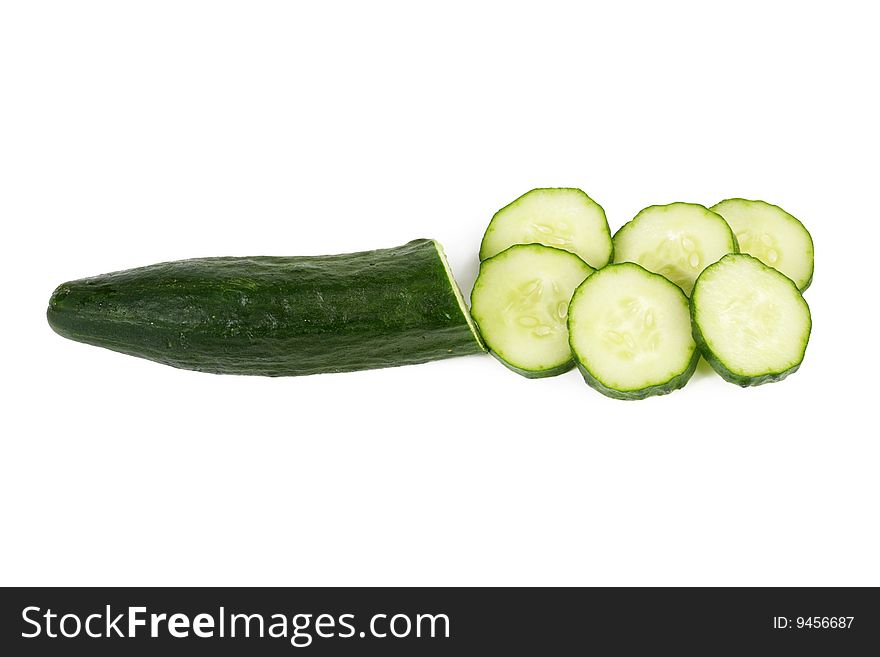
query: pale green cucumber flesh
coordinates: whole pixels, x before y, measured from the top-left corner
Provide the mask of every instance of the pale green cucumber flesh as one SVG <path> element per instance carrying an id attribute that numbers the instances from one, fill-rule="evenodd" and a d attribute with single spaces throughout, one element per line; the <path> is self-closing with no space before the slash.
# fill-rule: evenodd
<path id="1" fill-rule="evenodd" d="M 752 256 L 745 254 L 730 254 L 706 269 L 696 283 L 691 301 L 694 338 L 707 361 L 725 380 L 744 387 L 779 381 L 796 371 L 802 363 L 811 333 L 811 317 L 808 305 L 792 280 Z"/>
<path id="2" fill-rule="evenodd" d="M 812 282 L 814 267 L 814 248 L 811 234 L 799 220 L 778 206 L 763 201 L 732 198 L 720 202 L 710 209 L 724 217 L 736 235 L 741 252 L 751 255 L 790 278 L 803 293 Z"/>
<path id="3" fill-rule="evenodd" d="M 471 313 L 490 352 L 510 369 L 526 377 L 535 378 L 558 375 L 573 367 L 566 322 L 569 302 L 575 289 L 594 270 L 577 256 L 563 250 L 536 244 L 511 246 L 499 254 L 482 262 L 471 296 Z"/>
<path id="4" fill-rule="evenodd" d="M 739 251 L 736 239 L 731 229 L 721 216 L 700 205 L 680 202 L 667 205 L 656 205 L 643 209 L 633 219 L 618 230 L 614 237 L 614 259 L 615 263 L 632 262 L 663 276 L 682 288 L 685 294 L 690 294 L 696 279 L 703 269 L 727 254 Z"/>
<path id="5" fill-rule="evenodd" d="M 480 252 L 480 259 L 485 260 L 516 244 L 536 243 L 565 250 L 577 255 L 593 268 L 601 268 L 611 260 L 613 252 L 611 236 L 604 210 L 583 191 L 575 188 L 539 188 L 526 193 L 497 212 L 493 217 L 483 237 Z"/>
<path id="6" fill-rule="evenodd" d="M 569 310 L 569 338 L 573 354 L 586 382 L 601 393 L 617 399 L 642 399 L 671 392 L 684 386 L 694 373 L 700 355 L 692 335 L 688 301 L 681 289 L 663 277 L 653 273 L 634 263 L 623 263 L 608 266 L 593 274 L 580 285 L 573 296 Z"/>

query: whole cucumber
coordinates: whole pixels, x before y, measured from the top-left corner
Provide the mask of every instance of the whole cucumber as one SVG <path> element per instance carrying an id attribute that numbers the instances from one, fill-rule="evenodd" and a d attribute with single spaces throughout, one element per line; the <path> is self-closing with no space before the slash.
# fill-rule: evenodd
<path id="1" fill-rule="evenodd" d="M 285 257 L 216 257 L 169 262 L 72 281 L 59 286 L 50 298 L 47 315 L 50 326 L 64 337 L 184 369 L 223 374 L 290 376 L 401 366 L 485 351 L 447 264 L 441 246 L 433 240 L 418 239 L 399 247 L 340 255 Z"/>

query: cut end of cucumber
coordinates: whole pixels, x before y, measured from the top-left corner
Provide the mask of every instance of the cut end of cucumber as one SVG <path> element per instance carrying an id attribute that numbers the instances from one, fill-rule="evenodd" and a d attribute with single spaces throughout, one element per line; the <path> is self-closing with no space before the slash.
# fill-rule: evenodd
<path id="1" fill-rule="evenodd" d="M 697 281 L 691 303 L 695 339 L 707 361 L 726 380 L 742 386 L 751 386 L 781 380 L 798 369 L 804 357 L 811 330 L 811 318 L 808 305 L 792 280 L 754 257 L 746 254 L 731 254 L 706 269 Z"/>
<path id="2" fill-rule="evenodd" d="M 501 253 L 483 262 L 472 293 L 472 313 L 481 333 L 492 354 L 512 370 L 530 378 L 553 376 L 572 369 L 573 363 L 568 340 L 567 319 L 569 302 L 575 289 L 594 270 L 576 256 L 566 251 L 537 244 L 511 246 Z"/>
<path id="3" fill-rule="evenodd" d="M 778 206 L 759 200 L 733 198 L 722 201 L 710 209 L 724 217 L 736 235 L 741 252 L 751 255 L 790 278 L 803 293 L 812 282 L 814 263 L 814 248 L 811 234 L 799 220 Z"/>
<path id="4" fill-rule="evenodd" d="M 480 250 L 480 259 L 485 260 L 516 244 L 541 244 L 574 253 L 593 268 L 601 268 L 611 260 L 612 254 L 611 236 L 604 210 L 583 191 L 575 188 L 538 188 L 528 192 L 500 210 L 494 215 L 485 233 Z"/>
<path id="5" fill-rule="evenodd" d="M 694 373 L 699 356 L 692 334 L 688 301 L 681 289 L 663 277 L 632 263 L 608 265 L 590 277 L 576 290 L 571 302 L 568 322 L 571 348 L 577 363 L 587 383 L 605 395 L 618 399 L 639 399 L 668 393 L 684 386 Z"/>
<path id="6" fill-rule="evenodd" d="M 672 204 L 651 206 L 640 211 L 636 217 L 622 227 L 614 236 L 614 259 L 616 263 L 629 262 L 638 264 L 650 271 L 661 275 L 676 284 L 687 294 L 691 293 L 695 280 L 704 269 L 728 253 L 737 252 L 737 244 L 733 233 L 723 217 L 701 205 L 677 202 Z"/>
<path id="7" fill-rule="evenodd" d="M 443 265 L 451 287 L 454 293 L 460 309 L 478 345 L 485 351 L 486 347 L 484 342 L 467 306 L 460 288 L 453 274 L 443 247 L 437 240 L 432 240 L 434 246 Z"/>

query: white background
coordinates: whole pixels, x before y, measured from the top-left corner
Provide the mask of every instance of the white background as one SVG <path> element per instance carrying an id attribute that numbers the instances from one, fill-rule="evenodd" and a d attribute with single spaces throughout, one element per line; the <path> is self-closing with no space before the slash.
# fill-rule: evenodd
<path id="1" fill-rule="evenodd" d="M 8 2 L 0 11 L 0 216 L 2 223 L 2 458 L 0 462 L 0 580 L 3 584 L 248 585 L 709 585 L 880 585 L 877 389 L 878 116 L 876 24 L 868 3 L 763 2 L 730 3 L 514 3 L 166 2 Z M 44 322 L 47 297 L 61 281 L 164 260 L 208 255 L 321 254 L 393 246 L 421 236 L 441 240 L 466 294 L 473 283 L 481 234 L 495 209 L 537 186 L 580 186 L 605 207 L 613 231 L 646 205 L 681 200 L 710 204 L 730 196 L 767 199 L 803 219 L 816 241 L 816 277 L 807 294 L 815 329 L 802 370 L 784 382 L 744 391 L 702 368 L 685 390 L 630 404 L 605 399 L 573 373 L 539 382 L 520 378 L 486 355 L 373 372 L 281 379 L 217 376 L 181 371 L 61 339 Z"/>

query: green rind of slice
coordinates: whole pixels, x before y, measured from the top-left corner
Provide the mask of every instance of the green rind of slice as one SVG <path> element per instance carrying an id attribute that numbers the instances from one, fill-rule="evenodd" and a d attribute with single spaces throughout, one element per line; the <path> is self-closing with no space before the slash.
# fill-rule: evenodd
<path id="1" fill-rule="evenodd" d="M 690 334 L 688 300 L 680 288 L 665 278 L 634 263 L 622 263 L 607 266 L 583 282 L 573 295 L 568 318 L 570 345 L 578 368 L 587 384 L 604 395 L 619 400 L 639 400 L 654 396 L 667 394 L 685 386 L 695 372 L 700 354 Z M 667 378 L 660 381 L 652 381 L 644 385 L 614 385 L 598 374 L 595 367 L 588 362 L 590 358 L 578 349 L 575 323 L 580 321 L 577 307 L 580 295 L 587 293 L 591 277 L 593 286 L 597 285 L 600 279 L 617 272 L 636 273 L 651 285 L 658 284 L 665 294 L 671 292 L 667 299 L 671 301 L 669 327 L 660 327 L 661 332 L 668 331 L 672 325 L 677 325 L 677 338 L 672 336 L 673 347 L 676 339 L 682 340 L 681 360 L 661 367 L 662 375 L 651 373 L 651 378 L 659 378 L 669 372 L 674 372 Z M 596 317 L 613 314 L 613 306 L 628 307 L 627 295 L 617 299 L 607 313 L 592 315 Z M 648 325 L 640 315 L 638 326 L 653 326 L 655 319 Z M 604 364 L 612 367 L 621 363 L 610 361 Z M 646 311 L 652 313 L 655 309 L 652 305 Z M 612 288 L 616 291 L 620 289 L 626 292 L 628 288 Z M 634 291 L 636 298 L 641 294 Z"/>
<path id="2" fill-rule="evenodd" d="M 785 371 L 769 373 L 758 376 L 748 376 L 739 374 L 727 368 L 724 364 L 712 351 L 708 346 L 697 324 L 694 322 L 694 338 L 702 355 L 713 369 L 717 373 L 726 381 L 744 387 L 751 387 L 781 381 L 798 370 L 803 361 Z"/>
<path id="3" fill-rule="evenodd" d="M 611 262 L 613 255 L 613 245 L 610 231 L 604 209 L 583 191 L 577 188 L 536 188 L 522 195 L 496 212 L 489 224 L 482 239 L 479 256 L 481 261 L 496 255 L 512 245 L 535 243 L 572 252 L 596 270 Z"/>
<path id="4" fill-rule="evenodd" d="M 527 378 L 543 378 L 559 375 L 573 368 L 574 364 L 568 341 L 566 317 L 571 296 L 575 288 L 594 270 L 577 256 L 564 250 L 537 244 L 512 246 L 481 263 L 480 270 L 471 295 L 471 314 L 491 354 L 509 369 Z"/>
<path id="5" fill-rule="evenodd" d="M 557 376 L 565 373 L 571 370 L 575 367 L 575 363 L 573 359 L 565 363 L 553 368 L 541 370 L 531 370 L 519 368 L 507 361 L 497 353 L 490 350 L 490 354 L 497 360 L 510 370 L 526 378 L 533 379 L 547 378 Z"/>
<path id="6" fill-rule="evenodd" d="M 691 292 L 696 278 L 703 269 L 727 254 L 738 252 L 739 246 L 734 232 L 722 216 L 699 204 L 678 202 L 664 205 L 653 205 L 645 208 L 616 232 L 613 238 L 615 263 L 632 262 L 666 278 L 681 288 L 688 296 Z"/>
<path id="7" fill-rule="evenodd" d="M 700 355 L 699 351 L 695 351 L 685 370 L 679 375 L 660 385 L 650 386 L 639 390 L 629 391 L 622 391 L 607 387 L 600 381 L 583 365 L 578 362 L 578 368 L 587 384 L 591 387 L 604 395 L 614 399 L 631 401 L 645 399 L 649 397 L 668 394 L 685 386 L 692 377 L 696 369 Z"/>
<path id="8" fill-rule="evenodd" d="M 792 279 L 803 294 L 810 286 L 814 275 L 814 244 L 811 235 L 802 222 L 779 206 L 764 201 L 730 197 L 716 204 L 709 209 L 723 216 L 736 235 L 742 235 L 739 251 L 753 256 Z"/>
<path id="9" fill-rule="evenodd" d="M 812 326 L 811 314 L 808 306 L 796 284 L 786 276 L 753 256 L 746 254 L 730 254 L 705 270 L 698 279 L 690 303 L 690 309 L 694 339 L 702 355 L 710 365 L 724 380 L 742 387 L 751 387 L 780 381 L 798 371 L 803 361 L 810 338 Z M 716 269 L 728 263 L 733 259 L 740 259 L 744 262 L 750 262 L 771 274 L 773 279 L 790 287 L 806 312 L 806 331 L 798 338 L 800 349 L 795 362 L 788 367 L 774 368 L 765 368 L 766 371 L 745 371 L 732 366 L 718 353 L 720 349 L 706 336 L 701 328 L 701 321 L 698 315 L 701 299 L 702 282 L 710 279 Z"/>

